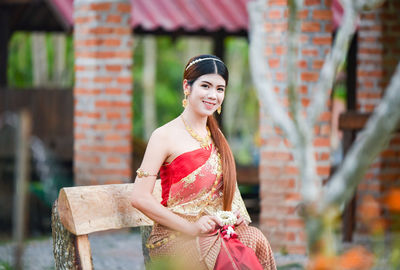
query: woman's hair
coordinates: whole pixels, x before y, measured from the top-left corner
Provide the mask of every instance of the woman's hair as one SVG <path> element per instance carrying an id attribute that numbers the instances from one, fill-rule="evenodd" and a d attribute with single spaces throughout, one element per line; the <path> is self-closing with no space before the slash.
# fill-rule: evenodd
<path id="1" fill-rule="evenodd" d="M 212 138 L 221 156 L 223 181 L 223 207 L 225 211 L 230 211 L 236 187 L 236 168 L 234 158 L 230 148 L 226 139 L 222 133 L 215 118 L 212 115 L 207 118 L 207 125 L 210 130 Z M 185 68 L 183 79 L 187 80 L 189 85 L 191 85 L 201 76 L 207 74 L 219 74 L 225 81 L 226 85 L 228 84 L 229 74 L 227 68 L 221 59 L 213 55 L 200 55 L 190 59 Z"/>

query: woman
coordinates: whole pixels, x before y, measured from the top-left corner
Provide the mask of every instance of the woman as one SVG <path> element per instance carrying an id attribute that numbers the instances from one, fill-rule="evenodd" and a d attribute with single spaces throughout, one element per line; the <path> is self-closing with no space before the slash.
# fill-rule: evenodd
<path id="1" fill-rule="evenodd" d="M 184 111 L 180 116 L 154 131 L 150 139 L 141 165 L 137 173 L 132 201 L 132 206 L 138 209 L 156 222 L 147 244 L 152 260 L 165 256 L 173 257 L 174 262 L 180 262 L 184 268 L 199 269 L 276 269 L 270 246 L 263 234 L 257 229 L 247 225 L 250 220 L 237 187 L 234 159 L 228 144 L 213 116 L 214 111 L 220 112 L 228 82 L 228 71 L 224 63 L 214 55 L 201 55 L 191 59 L 185 67 L 183 82 L 184 98 L 183 103 Z M 222 226 L 221 219 L 215 215 L 223 211 L 234 211 L 237 218 L 234 231 Z M 161 205 L 152 195 L 158 171 L 160 171 L 162 190 L 162 200 Z"/>

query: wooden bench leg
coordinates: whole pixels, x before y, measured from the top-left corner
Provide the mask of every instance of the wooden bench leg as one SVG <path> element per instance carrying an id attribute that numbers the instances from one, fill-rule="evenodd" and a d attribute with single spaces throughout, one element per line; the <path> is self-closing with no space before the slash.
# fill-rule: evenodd
<path id="1" fill-rule="evenodd" d="M 52 213 L 52 225 L 53 247 L 53 251 L 55 262 L 55 268 L 58 270 L 60 269 L 65 270 L 76 270 L 80 269 L 85 270 L 93 269 L 92 259 L 91 255 L 90 244 L 87 235 L 78 236 L 72 235 L 69 231 L 65 229 L 60 220 L 58 212 L 57 201 L 53 204 Z"/>
<path id="2" fill-rule="evenodd" d="M 85 270 L 92 270 L 93 268 L 91 252 L 90 243 L 88 237 L 88 235 L 81 235 L 76 237 L 76 247 L 78 252 L 77 257 L 82 268 L 80 269 Z"/>

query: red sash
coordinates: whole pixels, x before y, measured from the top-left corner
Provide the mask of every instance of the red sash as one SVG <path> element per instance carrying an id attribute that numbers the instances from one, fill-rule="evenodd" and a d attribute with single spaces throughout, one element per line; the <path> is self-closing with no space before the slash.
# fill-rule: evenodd
<path id="1" fill-rule="evenodd" d="M 242 243 L 236 238 L 224 239 L 223 237 L 221 244 L 221 248 L 215 265 L 214 270 L 240 269 L 241 270 L 247 269 L 252 270 L 262 270 L 263 268 L 259 262 L 253 250 Z"/>

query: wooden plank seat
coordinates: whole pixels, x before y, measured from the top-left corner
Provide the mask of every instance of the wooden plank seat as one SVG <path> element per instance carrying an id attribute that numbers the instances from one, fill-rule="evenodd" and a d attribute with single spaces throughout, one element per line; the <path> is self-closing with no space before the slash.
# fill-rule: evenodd
<path id="1" fill-rule="evenodd" d="M 112 185 L 82 186 L 64 188 L 60 190 L 58 199 L 54 204 L 52 211 L 52 222 L 53 250 L 56 269 L 93 269 L 92 259 L 90 245 L 88 238 L 88 234 L 101 231 L 134 227 L 139 227 L 144 228 L 145 237 L 144 241 L 146 241 L 154 222 L 138 210 L 132 207 L 130 203 L 133 188 L 133 184 L 114 184 Z M 157 200 L 161 201 L 161 187 L 159 179 L 156 183 L 153 194 Z M 146 249 L 143 253 L 147 253 Z"/>

